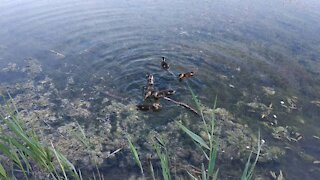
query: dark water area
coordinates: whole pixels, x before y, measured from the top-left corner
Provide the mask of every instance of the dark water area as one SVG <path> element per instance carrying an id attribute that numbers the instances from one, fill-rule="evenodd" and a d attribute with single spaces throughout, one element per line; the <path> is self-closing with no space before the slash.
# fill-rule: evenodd
<path id="1" fill-rule="evenodd" d="M 176 75 L 183 72 L 194 71 L 196 77 L 188 79 L 188 83 L 204 105 L 212 107 L 216 95 L 218 99 L 218 107 L 226 109 L 241 120 L 240 124 L 247 124 L 253 133 L 261 129 L 261 137 L 271 144 L 286 149 L 286 153 L 279 161 L 267 164 L 258 164 L 258 172 L 268 174 L 270 170 L 278 172 L 281 168 L 287 179 L 317 179 L 320 175 L 319 164 L 313 163 L 320 160 L 320 140 L 314 137 L 320 137 L 320 11 L 319 1 L 271 0 L 266 2 L 257 0 L 206 1 L 158 0 L 112 0 L 108 1 L 98 0 L 87 1 L 61 0 L 52 1 L 48 0 L 0 0 L 0 86 L 7 86 L 15 83 L 32 81 L 46 84 L 46 77 L 50 78 L 55 85 L 55 91 L 50 95 L 54 110 L 62 114 L 65 109 L 63 99 L 83 99 L 91 103 L 89 110 L 92 114 L 98 114 L 105 104 L 103 100 L 105 96 L 125 104 L 129 102 L 139 103 L 143 102 L 142 91 L 146 81 L 145 77 L 148 72 L 155 76 L 155 86 L 161 90 L 169 88 L 177 91 L 176 98 L 192 105 L 191 95 L 185 82 L 179 82 L 169 73 L 160 68 L 161 57 L 165 56 L 170 64 L 170 71 Z M 155 113 L 144 113 L 148 129 L 166 128 L 166 124 L 174 120 L 184 110 L 167 102 L 162 111 Z M 277 127 L 285 127 L 292 134 L 299 133 L 303 138 L 295 142 L 275 139 L 272 134 Z M 25 74 L 32 74 L 30 59 L 36 60 L 41 67 L 41 72 L 34 76 Z M 79 123 L 87 127 L 91 123 L 100 126 L 98 121 L 79 118 Z M 219 162 L 223 170 L 234 166 L 225 162 Z M 52 125 L 59 126 L 65 124 L 69 118 Z M 267 108 L 272 106 L 272 111 L 263 116 Z M 235 178 L 231 175 L 222 177 Z"/>

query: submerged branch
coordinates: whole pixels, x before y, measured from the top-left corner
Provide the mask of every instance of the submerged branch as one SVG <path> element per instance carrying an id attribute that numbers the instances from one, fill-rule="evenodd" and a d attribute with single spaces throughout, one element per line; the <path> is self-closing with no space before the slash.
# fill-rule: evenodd
<path id="1" fill-rule="evenodd" d="M 176 104 L 185 108 L 191 111 L 197 115 L 200 116 L 200 115 L 195 109 L 184 103 L 176 101 L 168 97 L 162 97 L 165 99 Z"/>

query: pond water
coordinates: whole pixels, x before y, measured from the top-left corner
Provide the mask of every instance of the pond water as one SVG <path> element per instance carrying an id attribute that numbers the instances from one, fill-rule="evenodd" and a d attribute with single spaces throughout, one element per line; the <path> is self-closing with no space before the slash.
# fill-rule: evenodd
<path id="1" fill-rule="evenodd" d="M 217 95 L 218 107 L 226 109 L 237 119 L 237 123 L 241 124 L 257 135 L 260 128 L 262 138 L 271 146 L 279 147 L 285 153 L 276 160 L 272 160 L 258 164 L 257 171 L 263 179 L 271 178 L 269 171 L 282 171 L 287 179 L 317 179 L 320 175 L 320 123 L 319 119 L 320 111 L 320 3 L 316 0 L 303 1 L 287 0 L 271 0 L 266 2 L 257 0 L 204 1 L 162 0 L 112 0 L 108 1 L 98 0 L 85 1 L 67 0 L 0 0 L 0 87 L 8 87 L 14 98 L 21 96 L 21 102 L 46 97 L 48 105 L 44 107 L 21 106 L 21 110 L 32 111 L 47 108 L 57 120 L 52 122 L 51 126 L 58 128 L 76 121 L 88 131 L 100 132 L 100 124 L 118 124 L 121 118 L 113 120 L 112 114 L 121 111 L 120 116 L 125 120 L 129 113 L 122 110 L 143 102 L 143 88 L 146 83 L 146 73 L 153 73 L 155 80 L 155 86 L 159 89 L 174 89 L 177 93 L 171 98 L 192 105 L 193 103 L 187 84 L 191 87 L 204 105 L 211 107 Z M 134 112 L 140 122 L 126 127 L 129 134 L 139 128 L 144 134 L 136 138 L 141 151 L 144 151 L 144 145 L 148 140 L 141 138 L 152 131 L 165 132 L 168 124 L 189 110 L 163 101 L 161 112 Z M 233 162 L 222 158 L 218 163 L 222 179 L 237 179 L 244 165 L 242 161 Z M 112 160 L 104 159 L 100 166 L 106 176 L 119 171 L 125 174 Z M 194 71 L 196 76 L 188 79 L 187 83 L 177 81 L 176 74 Z M 162 69 L 160 65 L 162 56 L 166 57 L 170 67 L 170 73 Z M 119 166 L 134 172 L 139 175 L 139 170 L 134 168 L 134 161 Z M 108 140 L 117 141 L 117 127 L 110 129 L 113 137 Z M 230 173 L 227 168 L 239 169 L 239 173 Z M 110 151 L 102 142 L 101 152 Z M 28 82 L 35 88 L 25 88 Z M 30 97 L 22 95 L 35 93 Z M 125 156 L 126 151 L 118 156 Z M 115 166 L 107 166 L 108 162 Z M 109 110 L 113 107 L 119 110 Z"/>

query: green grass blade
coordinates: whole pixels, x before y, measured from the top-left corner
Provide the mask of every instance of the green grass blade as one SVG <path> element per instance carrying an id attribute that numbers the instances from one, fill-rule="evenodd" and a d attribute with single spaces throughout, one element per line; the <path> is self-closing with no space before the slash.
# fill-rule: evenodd
<path id="1" fill-rule="evenodd" d="M 171 180 L 171 177 L 169 165 L 169 159 L 167 151 L 165 149 L 165 152 L 163 153 L 159 144 L 154 142 L 153 140 L 153 145 L 160 160 L 160 163 L 162 171 L 162 175 L 164 180 Z"/>
<path id="2" fill-rule="evenodd" d="M 201 137 L 191 131 L 183 125 L 182 124 L 177 122 L 178 126 L 187 134 L 195 141 L 205 148 L 209 150 L 210 150 L 209 146 L 206 143 Z"/>
<path id="3" fill-rule="evenodd" d="M 191 179 L 195 180 L 199 180 L 194 176 L 188 171 L 187 170 L 187 174 L 191 177 Z"/>
<path id="4" fill-rule="evenodd" d="M 141 171 L 142 174 L 144 174 L 142 165 L 140 160 L 139 157 L 138 153 L 135 147 L 131 141 L 129 137 L 127 137 L 127 139 L 129 143 L 129 145 L 131 152 L 133 155 L 135 161 L 139 167 Z"/>
<path id="5" fill-rule="evenodd" d="M 260 154 L 262 146 L 260 136 L 260 132 L 259 130 L 258 139 L 258 147 L 256 157 L 253 163 L 251 165 L 251 157 L 253 152 L 251 151 L 246 164 L 245 167 L 245 168 L 242 174 L 241 179 L 242 180 L 250 180 L 252 178 L 255 166 L 258 161 Z"/>
<path id="6" fill-rule="evenodd" d="M 218 176 L 219 169 L 217 169 L 217 170 L 214 175 L 213 174 L 212 180 L 217 180 L 217 176 Z"/>
<path id="7" fill-rule="evenodd" d="M 66 174 L 65 169 L 61 162 L 61 160 L 57 152 L 54 147 L 53 143 L 51 141 L 51 145 L 54 153 L 60 166 L 61 170 L 63 173 L 65 179 L 67 180 L 68 179 Z"/>
<path id="8" fill-rule="evenodd" d="M 208 178 L 206 176 L 206 172 L 203 162 L 201 168 L 202 176 L 202 180 L 206 180 Z"/>
<path id="9" fill-rule="evenodd" d="M 149 163 L 151 175 L 153 180 L 156 180 L 154 172 L 154 169 L 151 161 L 150 159 Z"/>
<path id="10" fill-rule="evenodd" d="M 0 175 L 1 179 L 5 179 L 5 180 L 9 179 L 8 175 L 7 175 L 6 171 L 2 165 L 1 163 L 0 166 Z"/>

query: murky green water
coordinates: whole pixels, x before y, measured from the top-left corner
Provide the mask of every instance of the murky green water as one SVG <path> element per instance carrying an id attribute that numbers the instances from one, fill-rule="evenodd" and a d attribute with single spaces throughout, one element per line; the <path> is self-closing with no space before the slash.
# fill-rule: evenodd
<path id="1" fill-rule="evenodd" d="M 215 96 L 218 96 L 218 107 L 227 109 L 235 118 L 235 123 L 241 124 L 252 133 L 257 134 L 260 128 L 262 138 L 266 140 L 266 146 L 279 147 L 283 153 L 279 159 L 258 163 L 258 174 L 264 179 L 271 178 L 269 171 L 277 172 L 281 169 L 287 179 L 316 179 L 320 174 L 320 167 L 315 162 L 320 159 L 320 124 L 320 37 L 320 3 L 314 0 L 302 1 L 273 0 L 266 2 L 256 0 L 232 1 L 149 1 L 145 0 L 131 1 L 71 1 L 23 1 L 17 0 L 11 1 L 1 0 L 0 6 L 0 84 L 3 93 L 7 87 L 17 101 L 21 102 L 21 111 L 49 114 L 43 116 L 54 129 L 44 130 L 61 146 L 68 149 L 72 155 L 73 149 L 58 140 L 55 130 L 78 121 L 88 132 L 98 136 L 93 140 L 100 154 L 101 169 L 107 175 L 126 169 L 135 170 L 134 163 L 124 158 L 130 154 L 126 150 L 112 159 L 106 158 L 106 153 L 117 149 L 121 144 L 123 133 L 131 134 L 135 138 L 142 152 L 150 153 L 147 143 L 149 134 L 155 131 L 161 134 L 167 131 L 177 131 L 172 127 L 172 122 L 185 113 L 194 118 L 187 110 L 164 101 L 162 111 L 155 113 L 145 113 L 134 111 L 134 105 L 143 101 L 142 91 L 146 83 L 145 73 L 152 73 L 155 78 L 155 85 L 159 90 L 169 88 L 178 91 L 173 98 L 192 105 L 191 95 L 185 83 L 177 81 L 171 74 L 160 68 L 161 56 L 167 57 L 171 71 L 176 74 L 193 70 L 196 75 L 192 78 L 188 79 L 188 83 L 206 106 L 212 106 Z M 229 172 L 228 168 L 241 171 L 244 166 L 243 161 L 221 158 L 218 163 L 222 179 L 234 179 L 239 176 L 240 172 Z M 45 126 L 40 122 L 29 122 L 40 127 Z M 197 161 L 185 159 L 197 166 Z M 168 138 L 169 144 L 178 140 Z M 81 166 L 81 158 L 75 158 Z"/>

